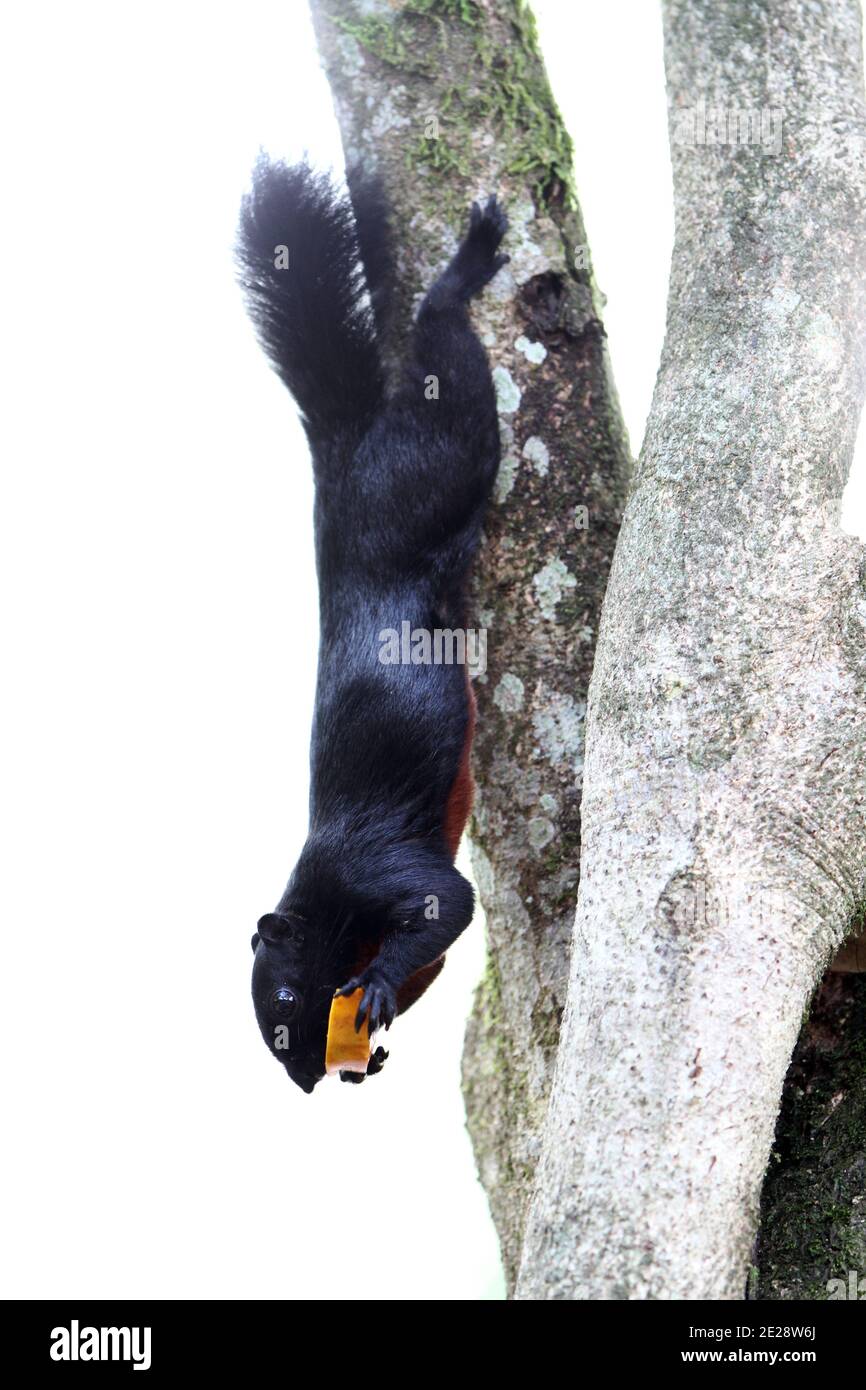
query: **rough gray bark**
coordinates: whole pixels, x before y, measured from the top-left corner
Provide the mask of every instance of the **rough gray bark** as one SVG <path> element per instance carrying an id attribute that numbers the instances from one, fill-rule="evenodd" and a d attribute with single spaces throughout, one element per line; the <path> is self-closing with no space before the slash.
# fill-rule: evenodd
<path id="1" fill-rule="evenodd" d="M 489 352 L 499 395 L 503 461 L 478 576 L 474 622 L 489 629 L 487 680 L 476 684 L 479 718 L 473 760 L 478 789 L 472 832 L 473 859 L 487 922 L 490 960 L 468 1033 L 464 1072 L 469 1127 L 499 1232 L 507 1273 L 514 1275 L 564 1002 L 578 869 L 584 711 L 599 611 L 626 489 L 628 451 L 611 379 L 583 228 L 571 181 L 571 147 L 550 93 L 528 8 L 518 0 L 410 0 L 402 5 L 362 0 L 311 0 L 315 28 L 342 132 L 347 161 L 379 170 L 393 205 L 399 255 L 400 316 L 406 321 L 413 302 L 451 253 L 471 199 L 497 189 L 508 209 L 510 264 L 472 310 Z"/>
<path id="2" fill-rule="evenodd" d="M 866 149 L 859 6 L 852 0 L 665 0 L 664 15 L 672 135 L 683 138 L 687 108 L 779 113 L 779 148 L 759 143 L 672 143 L 677 223 L 666 342 L 645 442 L 617 548 L 600 630 L 587 719 L 581 878 L 568 1001 L 518 1286 L 523 1298 L 742 1298 L 781 1089 L 802 1016 L 823 970 L 858 915 L 866 863 L 866 586 L 863 548 L 836 525 L 863 400 L 866 335 Z"/>

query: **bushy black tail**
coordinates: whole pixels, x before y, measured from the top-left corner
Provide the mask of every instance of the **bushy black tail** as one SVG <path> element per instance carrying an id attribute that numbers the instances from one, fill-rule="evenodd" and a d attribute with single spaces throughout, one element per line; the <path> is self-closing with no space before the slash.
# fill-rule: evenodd
<path id="1" fill-rule="evenodd" d="M 339 196 L 327 176 L 313 173 L 306 164 L 290 166 L 261 157 L 254 171 L 252 189 L 242 203 L 238 250 L 242 284 L 257 333 L 277 372 L 295 398 L 313 441 L 324 440 L 343 429 L 364 428 L 380 405 L 385 388 L 377 342 L 373 304 L 367 299 L 361 244 L 350 201 Z M 371 296 L 374 304 L 385 282 L 384 254 L 373 233 L 367 253 L 376 283 Z"/>

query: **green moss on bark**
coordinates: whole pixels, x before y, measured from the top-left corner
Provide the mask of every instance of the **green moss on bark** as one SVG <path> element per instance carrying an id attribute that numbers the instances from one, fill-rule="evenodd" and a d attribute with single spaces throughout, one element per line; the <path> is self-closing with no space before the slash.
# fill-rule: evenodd
<path id="1" fill-rule="evenodd" d="M 430 81 L 430 108 L 440 123 L 435 136 L 420 135 L 405 147 L 406 167 L 471 177 L 471 133 L 490 125 L 511 155 L 502 165 L 506 173 L 525 177 L 540 205 L 554 199 L 571 207 L 576 206 L 572 169 L 573 149 L 554 101 L 543 69 L 534 17 L 529 7 L 520 0 L 500 6 L 510 28 L 509 43 L 492 40 L 489 27 L 477 0 L 409 0 L 391 14 L 374 14 L 358 20 L 339 16 L 335 22 L 369 54 L 388 66 Z M 454 20 L 465 26 L 471 51 L 455 64 Z M 442 73 L 461 73 L 459 81 L 442 81 Z"/>

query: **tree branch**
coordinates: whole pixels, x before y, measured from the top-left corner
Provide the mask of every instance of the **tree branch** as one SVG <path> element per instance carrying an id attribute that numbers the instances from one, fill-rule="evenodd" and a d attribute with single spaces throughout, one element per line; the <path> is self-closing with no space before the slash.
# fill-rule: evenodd
<path id="1" fill-rule="evenodd" d="M 866 867 L 866 689 L 864 556 L 861 546 L 836 525 L 864 395 L 866 285 L 863 86 L 859 6 L 851 0 L 665 1 L 664 13 L 677 227 L 671 275 L 667 334 L 647 435 L 617 548 L 601 625 L 587 719 L 582 868 L 568 1004 L 517 1293 L 528 1298 L 742 1298 L 782 1084 L 804 1010 L 833 951 L 852 925 Z M 709 110 L 764 115 L 759 140 L 701 144 L 700 102 Z"/>
<path id="2" fill-rule="evenodd" d="M 579 859 L 579 813 L 585 704 L 600 607 L 626 488 L 628 448 L 611 379 L 583 226 L 572 186 L 571 146 L 553 101 L 537 45 L 531 12 L 520 0 L 416 0 L 394 5 L 357 0 L 311 0 L 315 27 L 341 126 L 347 160 L 380 170 L 394 208 L 402 318 L 450 254 L 471 199 L 498 189 L 508 212 L 510 265 L 472 310 L 490 355 L 499 395 L 503 461 L 477 579 L 474 620 L 489 630 L 487 676 L 475 686 L 480 710 L 473 761 L 478 787 L 472 833 L 474 868 L 487 920 L 489 963 L 468 1034 L 463 1077 L 470 1129 L 500 1235 L 507 1272 L 514 1274 L 564 1001 Z"/>

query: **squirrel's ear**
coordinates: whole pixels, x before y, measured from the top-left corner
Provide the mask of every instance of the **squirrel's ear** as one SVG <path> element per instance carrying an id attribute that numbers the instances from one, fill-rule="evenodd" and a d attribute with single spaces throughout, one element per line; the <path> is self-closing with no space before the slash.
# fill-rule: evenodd
<path id="1" fill-rule="evenodd" d="M 287 925 L 286 918 L 277 913 L 270 913 L 261 917 L 257 924 L 258 934 L 266 943 L 279 941 L 285 934 Z"/>
<path id="2" fill-rule="evenodd" d="M 258 930 L 252 935 L 251 942 L 251 947 L 254 954 L 261 939 Z"/>
<path id="3" fill-rule="evenodd" d="M 262 917 L 258 923 L 258 933 L 264 942 L 273 944 L 289 939 L 298 945 L 302 945 L 305 937 L 303 920 L 295 914 L 269 913 Z"/>
<path id="4" fill-rule="evenodd" d="M 259 936 L 267 943 L 275 943 L 285 938 L 287 934 L 291 934 L 293 929 L 293 920 L 282 913 L 270 913 L 263 916 L 257 923 Z"/>

